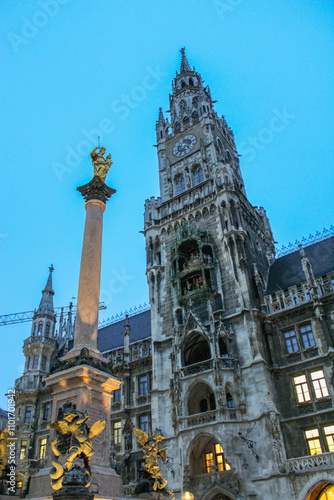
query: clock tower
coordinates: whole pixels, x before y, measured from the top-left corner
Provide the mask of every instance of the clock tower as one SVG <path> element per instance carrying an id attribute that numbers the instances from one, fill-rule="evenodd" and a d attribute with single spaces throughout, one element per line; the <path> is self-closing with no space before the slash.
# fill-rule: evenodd
<path id="1" fill-rule="evenodd" d="M 165 118 L 161 108 L 156 126 L 160 189 L 160 197 L 145 200 L 145 232 L 147 259 L 147 274 L 151 307 L 153 381 L 151 397 L 152 431 L 159 428 L 167 439 L 169 455 L 172 459 L 167 474 L 169 487 L 188 489 L 199 494 L 212 484 L 212 472 L 219 472 L 222 490 L 241 497 L 252 490 L 251 469 L 255 474 L 262 447 L 266 446 L 267 463 L 262 465 L 270 477 L 278 474 L 284 457 L 271 378 L 267 365 L 268 350 L 261 320 L 261 310 L 264 304 L 263 290 L 274 255 L 274 242 L 269 222 L 264 209 L 252 206 L 246 195 L 233 133 L 223 117 L 218 117 L 209 87 L 204 85 L 201 75 L 191 67 L 181 48 L 181 66 L 173 81 L 169 104 L 170 119 Z M 271 431 L 273 424 L 276 429 L 274 438 Z M 247 445 L 252 441 L 252 453 Z"/>

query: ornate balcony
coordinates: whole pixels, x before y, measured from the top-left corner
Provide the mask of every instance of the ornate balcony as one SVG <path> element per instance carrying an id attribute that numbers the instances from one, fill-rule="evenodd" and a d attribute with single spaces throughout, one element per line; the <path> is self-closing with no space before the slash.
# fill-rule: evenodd
<path id="1" fill-rule="evenodd" d="M 182 419 L 182 428 L 185 429 L 192 427 L 206 424 L 217 421 L 219 417 L 219 410 L 212 410 L 205 412 L 201 413 L 187 416 Z"/>
<path id="2" fill-rule="evenodd" d="M 181 368 L 181 377 L 183 378 L 196 374 L 201 373 L 212 370 L 213 366 L 213 362 L 212 359 L 208 360 L 197 363 Z"/>
<path id="3" fill-rule="evenodd" d="M 290 472 L 299 473 L 307 473 L 307 472 L 334 468 L 334 452 L 329 453 L 317 454 L 311 456 L 301 457 L 287 460 L 287 464 Z"/>

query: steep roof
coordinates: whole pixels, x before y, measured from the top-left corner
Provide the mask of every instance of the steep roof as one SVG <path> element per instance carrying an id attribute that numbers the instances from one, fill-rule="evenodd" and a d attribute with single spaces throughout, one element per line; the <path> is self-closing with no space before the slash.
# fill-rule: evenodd
<path id="1" fill-rule="evenodd" d="M 102 353 L 122 346 L 124 345 L 124 328 L 125 318 L 123 320 L 104 327 L 98 330 L 98 348 Z M 150 310 L 139 313 L 133 316 L 129 317 L 130 333 L 130 343 L 145 339 L 151 336 L 151 311 Z"/>
<path id="2" fill-rule="evenodd" d="M 280 289 L 285 290 L 294 285 L 299 285 L 306 280 L 302 267 L 300 255 L 298 250 L 279 258 L 274 262 L 270 269 L 266 294 L 279 291 Z M 325 239 L 304 248 L 306 254 L 312 266 L 315 277 L 325 275 L 334 270 L 334 236 Z"/>

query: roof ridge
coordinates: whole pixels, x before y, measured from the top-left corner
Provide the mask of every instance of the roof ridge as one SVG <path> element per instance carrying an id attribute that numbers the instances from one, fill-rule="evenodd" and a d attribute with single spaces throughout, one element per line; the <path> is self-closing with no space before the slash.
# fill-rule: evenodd
<path id="1" fill-rule="evenodd" d="M 150 310 L 150 304 L 149 304 L 145 302 L 143 304 L 139 304 L 139 307 L 136 306 L 132 309 L 131 307 L 129 310 L 125 310 L 124 312 L 117 313 L 117 314 L 100 321 L 98 325 L 99 329 L 104 328 L 112 324 L 117 323 L 125 319 L 126 315 L 128 315 L 128 318 L 147 311 Z"/>
<path id="2" fill-rule="evenodd" d="M 283 245 L 280 249 L 276 249 L 276 259 L 297 251 L 300 244 L 304 247 L 307 247 L 315 243 L 319 242 L 328 238 L 334 235 L 334 227 L 332 224 L 329 229 L 324 228 L 321 234 L 318 230 L 314 235 L 309 234 L 308 238 L 303 237 L 300 241 L 298 239 L 293 243 L 290 242 L 287 246 Z"/>

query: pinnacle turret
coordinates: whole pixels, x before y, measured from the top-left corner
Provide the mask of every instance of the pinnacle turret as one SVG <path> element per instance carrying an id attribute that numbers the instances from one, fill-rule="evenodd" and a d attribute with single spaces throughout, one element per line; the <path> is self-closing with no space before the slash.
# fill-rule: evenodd
<path id="1" fill-rule="evenodd" d="M 53 266 L 52 264 L 49 268 L 49 274 L 47 282 L 45 287 L 42 292 L 42 298 L 37 311 L 38 314 L 48 314 L 53 316 L 54 314 L 53 299 L 54 292 L 52 286 L 52 274 L 54 270 Z"/>
<path id="2" fill-rule="evenodd" d="M 185 53 L 185 49 L 184 47 L 180 49 L 181 55 L 181 59 L 180 74 L 184 72 L 193 71 L 190 66 L 186 56 Z"/>

